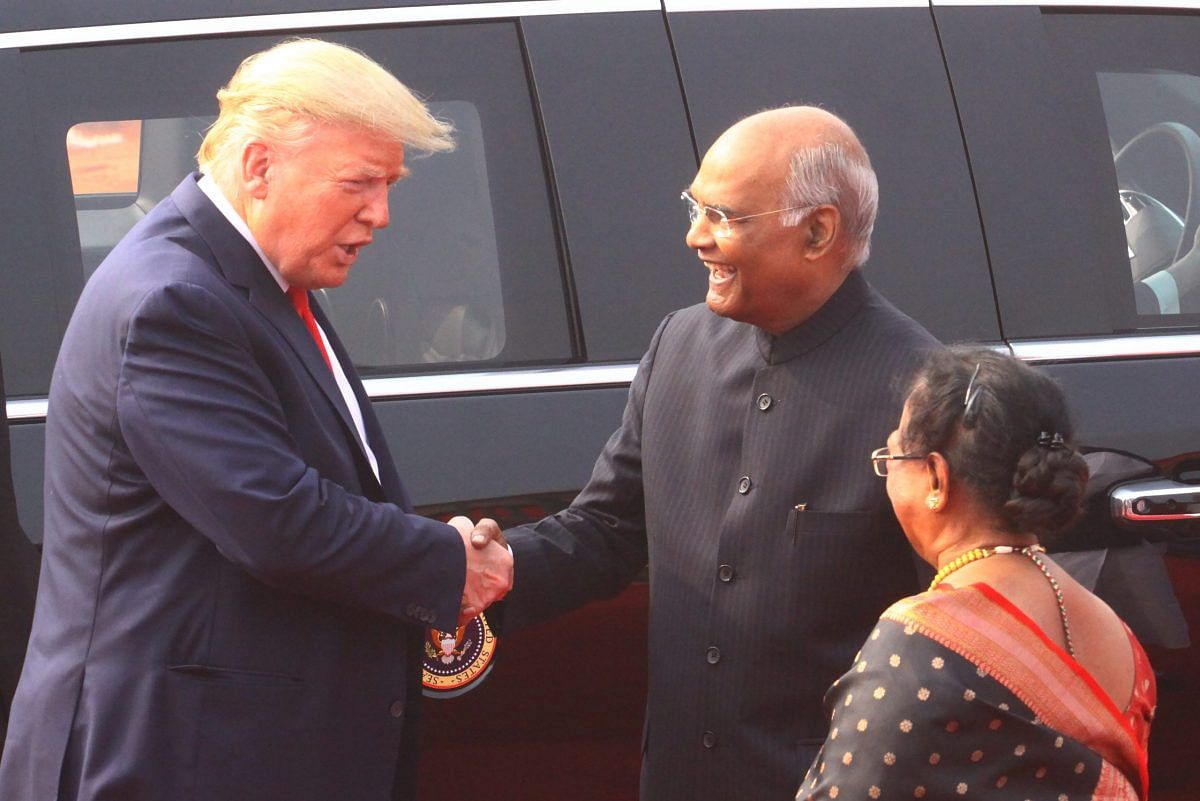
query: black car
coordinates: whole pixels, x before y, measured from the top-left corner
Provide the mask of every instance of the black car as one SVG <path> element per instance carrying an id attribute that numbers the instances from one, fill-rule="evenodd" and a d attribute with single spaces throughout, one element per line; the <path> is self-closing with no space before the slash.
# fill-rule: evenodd
<path id="1" fill-rule="evenodd" d="M 619 418 L 637 361 L 662 316 L 703 299 L 705 271 L 683 244 L 687 216 L 678 198 L 716 134 L 747 113 L 787 103 L 816 102 L 846 118 L 860 134 L 879 175 L 881 204 L 867 278 L 944 342 L 985 343 L 1046 367 L 1067 387 L 1093 466 L 1091 506 L 1064 555 L 1133 624 L 1160 672 L 1159 722 L 1150 747 L 1155 801 L 1192 798 L 1200 784 L 1193 743 L 1200 737 L 1200 655 L 1187 637 L 1200 609 L 1200 196 L 1200 3 L 1058 3 L 886 0 L 531 0 L 461 3 L 384 0 L 258 0 L 251 16 L 230 16 L 224 0 L 128 0 L 120 4 L 0 0 L 0 334 L 17 506 L 23 531 L 40 542 L 42 457 L 47 390 L 58 343 L 84 281 L 123 234 L 192 168 L 200 134 L 217 113 L 214 93 L 241 59 L 289 35 L 316 35 L 360 48 L 403 79 L 457 126 L 459 150 L 421 162 L 393 200 L 392 224 L 362 256 L 348 284 L 320 298 L 364 376 L 408 488 L 427 514 L 488 514 L 508 524 L 534 519 L 570 501 Z M 645 584 L 503 643 L 492 673 L 478 691 L 428 706 L 426 796 L 636 798 L 645 661 Z"/>

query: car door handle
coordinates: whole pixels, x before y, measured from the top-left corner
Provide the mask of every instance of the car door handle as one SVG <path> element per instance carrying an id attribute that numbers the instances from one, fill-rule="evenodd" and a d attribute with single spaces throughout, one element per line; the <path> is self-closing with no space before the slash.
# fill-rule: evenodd
<path id="1" fill-rule="evenodd" d="M 1195 520 L 1200 519 L 1200 486 L 1183 483 L 1167 479 L 1157 479 L 1123 484 L 1110 491 L 1111 510 L 1115 519 L 1132 523 Z"/>

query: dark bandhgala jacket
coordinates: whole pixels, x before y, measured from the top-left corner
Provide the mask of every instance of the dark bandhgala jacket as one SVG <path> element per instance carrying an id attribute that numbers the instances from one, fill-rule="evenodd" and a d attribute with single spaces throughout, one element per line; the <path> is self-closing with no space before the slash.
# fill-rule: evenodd
<path id="1" fill-rule="evenodd" d="M 412 515 L 380 428 L 347 354 L 318 308 L 313 307 L 353 385 L 381 476 L 375 479 L 331 374 L 299 317 L 253 250 L 200 191 L 193 174 L 131 231 L 88 282 L 69 325 L 52 378 L 46 438 L 44 563 L 28 653 L 14 704 L 0 777 L 2 801 L 51 801 L 59 798 L 95 801 L 381 801 L 413 795 L 421 628 L 455 621 L 464 581 L 465 555 L 460 537 L 449 526 Z"/>
<path id="2" fill-rule="evenodd" d="M 536 524 L 507 532 L 516 557 L 516 585 L 506 604 L 506 627 L 516 627 L 618 591 L 649 562 L 649 687 L 642 774 L 643 801 L 791 799 L 827 730 L 820 699 L 833 680 L 844 672 L 879 614 L 892 601 L 916 590 L 914 557 L 892 513 L 882 479 L 874 475 L 868 458 L 897 424 L 908 377 L 937 341 L 873 290 L 856 270 L 830 300 L 805 323 L 777 338 L 748 325 L 717 317 L 702 305 L 675 312 L 660 325 L 633 381 L 622 425 L 607 443 L 588 484 L 570 508 Z"/>

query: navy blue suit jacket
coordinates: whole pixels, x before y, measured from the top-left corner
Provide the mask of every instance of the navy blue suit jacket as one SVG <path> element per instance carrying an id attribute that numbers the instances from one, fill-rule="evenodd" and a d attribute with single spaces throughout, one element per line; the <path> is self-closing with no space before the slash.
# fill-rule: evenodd
<path id="1" fill-rule="evenodd" d="M 0 780 L 2 801 L 46 801 L 57 798 L 172 801 L 259 799 L 383 801 L 412 795 L 422 626 L 455 624 L 465 575 L 464 545 L 451 527 L 413 515 L 361 382 L 351 376 L 381 477 L 372 473 L 333 378 L 297 314 L 253 250 L 199 190 L 193 174 L 129 233 L 87 283 L 68 328 L 54 372 L 47 425 L 44 563 L 29 650 L 14 703 Z M 352 363 L 326 318 L 318 317 L 344 367 Z"/>

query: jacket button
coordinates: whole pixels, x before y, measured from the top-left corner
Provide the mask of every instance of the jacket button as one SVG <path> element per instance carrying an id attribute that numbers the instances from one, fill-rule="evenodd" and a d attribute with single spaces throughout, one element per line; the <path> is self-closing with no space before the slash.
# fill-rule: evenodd
<path id="1" fill-rule="evenodd" d="M 405 710 L 405 704 L 401 701 L 396 700 L 392 702 L 389 708 L 389 712 L 392 717 L 397 719 L 403 717 Z"/>
<path id="2" fill-rule="evenodd" d="M 718 647 L 714 646 L 710 646 L 706 652 L 706 659 L 709 664 L 715 665 L 721 660 L 721 653 Z"/>
<path id="3" fill-rule="evenodd" d="M 738 493 L 744 495 L 750 491 L 752 484 L 750 477 L 744 476 L 738 481 Z"/>
<path id="4" fill-rule="evenodd" d="M 757 401 L 757 406 L 759 410 L 765 412 L 769 410 L 773 403 L 773 399 L 768 393 L 763 393 L 758 396 Z"/>
<path id="5" fill-rule="evenodd" d="M 720 582 L 727 583 L 731 582 L 734 576 L 734 570 L 732 566 L 728 565 L 721 565 L 718 570 L 718 575 Z"/>
<path id="6" fill-rule="evenodd" d="M 703 732 L 702 741 L 704 748 L 709 749 L 714 748 L 717 743 L 717 737 L 715 733 L 710 731 Z"/>

